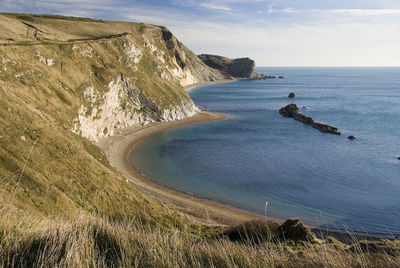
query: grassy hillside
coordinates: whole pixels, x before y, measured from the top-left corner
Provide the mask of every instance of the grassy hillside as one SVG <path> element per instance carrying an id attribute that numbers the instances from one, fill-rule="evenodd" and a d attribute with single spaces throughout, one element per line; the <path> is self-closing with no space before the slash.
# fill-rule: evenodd
<path id="1" fill-rule="evenodd" d="M 133 266 L 168 267 L 185 266 L 252 267 L 275 266 L 291 267 L 330 266 L 338 267 L 349 266 L 396 266 L 399 257 L 398 244 L 390 242 L 368 246 L 358 243 L 355 247 L 345 246 L 334 240 L 329 243 L 310 243 L 309 239 L 282 238 L 282 230 L 274 224 L 270 230 L 257 229 L 257 235 L 249 239 L 233 239 L 222 235 L 222 228 L 198 225 L 182 214 L 174 211 L 144 196 L 131 187 L 109 163 L 102 151 L 90 141 L 72 132 L 82 106 L 86 109 L 83 115 L 92 115 L 95 109 L 102 109 L 104 103 L 111 100 L 105 98 L 115 80 L 125 77 L 121 84 L 132 90 L 116 96 L 122 112 L 134 115 L 154 112 L 155 108 L 144 105 L 151 102 L 159 109 L 165 109 L 191 101 L 181 85 L 186 71 L 198 79 L 215 79 L 217 75 L 199 63 L 192 53 L 174 39 L 164 40 L 166 28 L 136 23 L 108 22 L 88 19 L 18 14 L 0 14 L 0 82 L 0 265 L 5 266 Z M 136 107 L 134 92 L 141 94 L 143 106 Z M 103 114 L 98 111 L 90 120 L 95 121 Z M 181 73 L 175 77 L 173 69 Z M 183 66 L 179 67 L 178 56 Z"/>
<path id="2" fill-rule="evenodd" d="M 140 32 L 147 28 L 153 28 L 158 26 L 146 25 L 139 23 L 113 22 L 84 18 L 68 17 L 52 15 L 39 15 L 21 14 L 1 13 L 0 32 L 0 40 L 11 43 L 16 42 L 35 43 L 31 31 L 33 27 L 38 29 L 37 37 L 42 41 L 55 42 L 65 42 L 75 40 L 92 39 L 125 33 L 131 33 Z"/>
<path id="3" fill-rule="evenodd" d="M 129 37 L 75 44 L 20 46 L 12 46 L 0 47 L 0 145 L 0 172 L 3 202 L 13 199 L 13 206 L 50 215 L 74 216 L 82 209 L 91 212 L 96 211 L 115 216 L 122 213 L 136 213 L 137 208 L 131 203 L 141 206 L 145 203 L 109 165 L 103 153 L 94 145 L 87 140 L 72 133 L 73 124 L 80 106 L 87 103 L 82 94 L 86 88 L 91 86 L 95 87 L 99 95 L 107 91 L 107 85 L 114 77 L 118 77 L 121 73 L 136 80 L 136 84 L 149 96 L 153 98 L 162 107 L 188 99 L 187 95 L 176 80 L 171 82 L 153 76 L 150 70 L 155 63 L 152 56 L 145 50 L 139 67 L 141 71 L 137 72 L 126 66 L 124 61 L 130 59 L 121 57 L 124 53 L 124 44 L 144 37 L 137 31 Z M 49 58 L 53 64 L 47 64 Z M 134 29 L 138 24 L 131 24 Z"/>

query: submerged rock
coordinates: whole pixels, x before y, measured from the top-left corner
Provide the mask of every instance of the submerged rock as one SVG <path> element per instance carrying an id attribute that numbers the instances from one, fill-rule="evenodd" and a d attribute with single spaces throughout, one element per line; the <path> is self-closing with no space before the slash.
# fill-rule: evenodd
<path id="1" fill-rule="evenodd" d="M 282 115 L 289 118 L 294 118 L 294 119 L 319 130 L 320 131 L 325 133 L 329 133 L 337 135 L 341 135 L 337 128 L 327 125 L 315 122 L 314 121 L 311 117 L 307 117 L 302 114 L 298 113 L 298 108 L 296 104 L 290 104 L 280 109 L 279 112 Z"/>
<path id="2" fill-rule="evenodd" d="M 288 95 L 288 98 L 295 98 L 295 94 L 296 93 L 292 92 Z"/>
<path id="3" fill-rule="evenodd" d="M 354 140 L 356 139 L 356 137 L 352 135 L 347 137 L 349 138 L 347 139 Z"/>
<path id="4" fill-rule="evenodd" d="M 279 76 L 279 79 L 283 79 L 285 77 L 283 76 Z"/>

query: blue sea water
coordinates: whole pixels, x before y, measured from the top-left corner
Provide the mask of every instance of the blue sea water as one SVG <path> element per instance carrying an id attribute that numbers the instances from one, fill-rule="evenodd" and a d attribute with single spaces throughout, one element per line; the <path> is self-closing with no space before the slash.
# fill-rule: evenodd
<path id="1" fill-rule="evenodd" d="M 268 200 L 267 216 L 282 219 L 297 216 L 307 223 L 334 229 L 350 229 L 371 234 L 400 234 L 400 162 L 397 158 L 400 154 L 400 68 L 258 68 L 258 71 L 271 75 L 285 75 L 284 79 L 245 81 L 211 85 L 195 89 L 190 95 L 198 106 L 207 106 L 208 110 L 229 115 L 227 120 L 191 125 L 158 133 L 141 142 L 130 155 L 131 164 L 150 179 L 167 186 L 262 215 Z M 292 119 L 281 116 L 277 110 L 290 103 L 296 103 L 302 113 L 313 118 L 317 122 L 325 123 L 336 127 L 342 132 L 341 136 L 326 134 Z M 293 91 L 296 95 L 296 99 L 288 99 L 288 94 Z M 358 139 L 351 141 L 346 138 L 352 134 Z"/>

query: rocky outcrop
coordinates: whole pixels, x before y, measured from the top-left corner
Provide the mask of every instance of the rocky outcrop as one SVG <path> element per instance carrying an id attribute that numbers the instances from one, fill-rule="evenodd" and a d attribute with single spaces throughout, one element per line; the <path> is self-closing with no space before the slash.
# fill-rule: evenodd
<path id="1" fill-rule="evenodd" d="M 311 117 L 307 117 L 302 114 L 298 113 L 298 108 L 296 104 L 290 104 L 280 109 L 279 112 L 282 115 L 289 118 L 294 118 L 294 119 L 319 130 L 320 131 L 325 133 L 329 133 L 337 135 L 341 135 L 337 128 L 327 125 L 315 122 L 314 121 Z"/>
<path id="2" fill-rule="evenodd" d="M 347 139 L 351 140 L 355 140 L 357 138 L 355 136 L 351 135 L 347 137 L 349 138 Z"/>
<path id="3" fill-rule="evenodd" d="M 288 95 L 288 98 L 295 98 L 295 94 L 296 93 L 292 92 Z"/>
<path id="4" fill-rule="evenodd" d="M 310 228 L 305 225 L 297 218 L 293 218 L 285 221 L 280 227 L 280 235 L 283 240 L 303 241 L 312 242 L 310 243 L 316 242 L 315 235 L 311 232 Z"/>
<path id="5" fill-rule="evenodd" d="M 237 78 L 238 79 L 265 79 L 272 78 L 263 74 L 259 74 L 256 72 L 254 59 L 246 58 L 230 59 L 230 58 L 214 55 L 206 54 L 202 54 L 198 56 L 206 65 L 221 72 L 225 77 L 227 79 Z"/>

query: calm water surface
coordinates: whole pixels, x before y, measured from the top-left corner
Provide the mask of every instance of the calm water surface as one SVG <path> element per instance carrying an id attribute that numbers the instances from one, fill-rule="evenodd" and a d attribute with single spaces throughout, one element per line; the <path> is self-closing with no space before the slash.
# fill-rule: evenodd
<path id="1" fill-rule="evenodd" d="M 284 75 L 285 79 L 257 81 L 244 81 L 206 86 L 192 91 L 190 95 L 198 106 L 207 106 L 210 111 L 227 114 L 228 120 L 187 126 L 158 133 L 141 142 L 130 155 L 131 163 L 150 179 L 170 187 L 263 215 L 265 202 L 269 201 L 268 216 L 278 218 L 299 217 L 307 223 L 340 229 L 347 228 L 372 234 L 389 233 L 400 234 L 400 161 L 396 159 L 400 154 L 400 68 L 259 68 L 258 71 L 273 75 Z M 324 133 L 291 119 L 285 118 L 278 113 L 278 109 L 290 103 L 296 103 L 302 113 L 316 121 L 337 127 L 344 135 L 338 136 Z M 287 99 L 288 94 L 292 91 L 296 93 L 296 99 Z M 354 141 L 347 140 L 349 134 L 358 138 Z"/>

